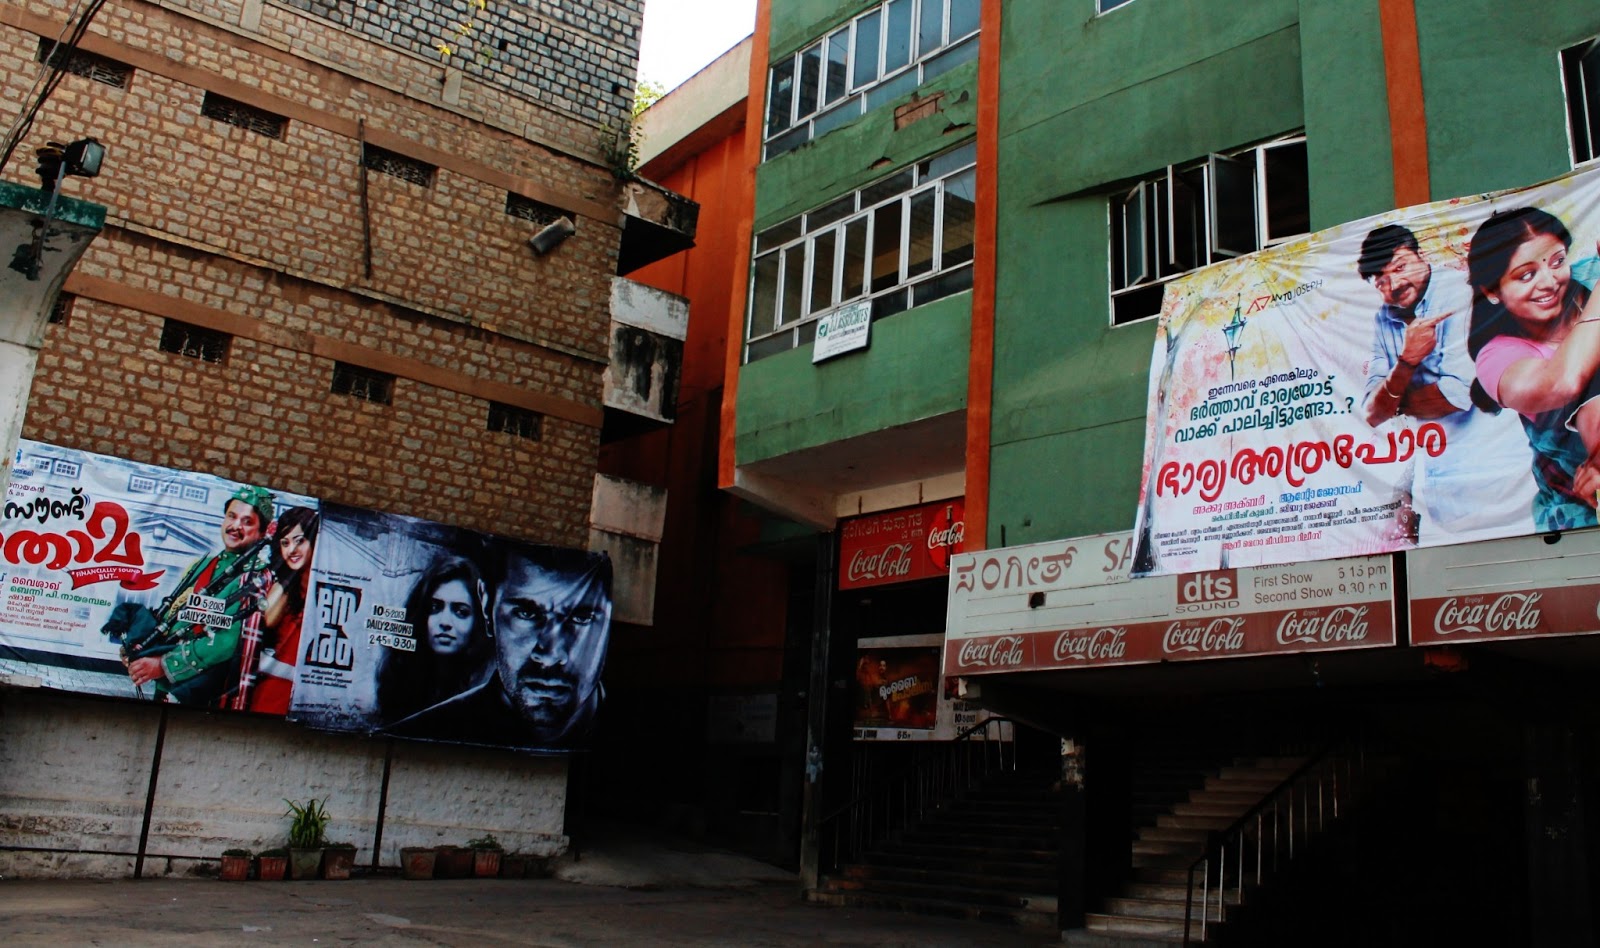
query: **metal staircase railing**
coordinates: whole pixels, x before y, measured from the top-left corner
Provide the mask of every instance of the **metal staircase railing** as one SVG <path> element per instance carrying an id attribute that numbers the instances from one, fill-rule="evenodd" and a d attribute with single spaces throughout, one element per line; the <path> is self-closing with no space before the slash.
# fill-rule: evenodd
<path id="1" fill-rule="evenodd" d="M 1226 830 L 1212 834 L 1205 852 L 1188 869 L 1183 945 L 1190 946 L 1197 928 L 1199 942 L 1206 941 L 1210 926 L 1223 923 L 1228 902 L 1241 903 L 1246 885 L 1257 886 L 1304 850 L 1309 840 L 1347 812 L 1352 796 L 1367 774 L 1366 746 L 1358 740 L 1332 745 L 1304 763 Z"/>
<path id="2" fill-rule="evenodd" d="M 1016 769 L 1015 721 L 995 716 L 964 729 L 952 741 L 925 745 L 911 762 L 885 775 L 860 774 L 850 800 L 827 814 L 819 823 L 820 872 L 833 872 L 862 855 L 870 847 L 919 822 L 943 805 L 953 802 L 991 776 Z"/>

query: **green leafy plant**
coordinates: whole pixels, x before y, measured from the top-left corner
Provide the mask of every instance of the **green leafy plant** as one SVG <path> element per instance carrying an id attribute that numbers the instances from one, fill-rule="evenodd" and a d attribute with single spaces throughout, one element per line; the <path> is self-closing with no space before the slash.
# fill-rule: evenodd
<path id="1" fill-rule="evenodd" d="M 504 847 L 496 838 L 492 833 L 486 833 L 485 835 L 468 841 L 466 847 L 473 850 L 483 850 L 504 851 Z"/>
<path id="2" fill-rule="evenodd" d="M 258 856 L 272 858 L 285 858 L 288 854 L 287 848 L 282 847 L 274 847 L 262 851 Z"/>
<path id="3" fill-rule="evenodd" d="M 485 46 L 478 38 L 478 21 L 481 15 L 486 15 L 487 0 L 467 0 L 468 13 L 452 24 L 447 34 L 435 41 L 434 47 L 442 60 L 448 62 L 452 56 L 470 58 L 487 65 L 494 58 L 494 51 Z"/>
<path id="4" fill-rule="evenodd" d="M 239 848 L 231 848 L 223 851 L 222 855 L 225 857 L 235 857 L 250 858 L 254 855 L 250 850 Z"/>
<path id="5" fill-rule="evenodd" d="M 323 805 L 317 799 L 313 798 L 303 805 L 284 799 L 289 808 L 285 815 L 291 818 L 289 841 L 291 848 L 308 850 L 323 848 L 326 844 L 325 834 L 328 823 L 328 815 Z"/>

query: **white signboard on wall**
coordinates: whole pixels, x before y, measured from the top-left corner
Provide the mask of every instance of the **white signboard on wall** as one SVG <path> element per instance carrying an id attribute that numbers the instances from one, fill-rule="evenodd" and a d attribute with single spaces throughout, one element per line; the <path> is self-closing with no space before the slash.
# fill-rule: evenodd
<path id="1" fill-rule="evenodd" d="M 844 306 L 818 320 L 813 356 L 814 364 L 839 355 L 867 347 L 870 340 L 871 317 L 872 305 L 870 300 L 865 300 Z"/>

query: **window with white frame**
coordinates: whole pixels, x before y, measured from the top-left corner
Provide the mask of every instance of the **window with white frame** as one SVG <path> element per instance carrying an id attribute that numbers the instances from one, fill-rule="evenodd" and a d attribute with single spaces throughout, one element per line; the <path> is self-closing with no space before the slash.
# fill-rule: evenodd
<path id="1" fill-rule="evenodd" d="M 1561 55 L 1573 161 L 1575 166 L 1600 158 L 1600 38 L 1594 38 L 1561 51 Z"/>
<path id="2" fill-rule="evenodd" d="M 1132 0 L 1097 0 L 1097 9 L 1099 13 L 1103 14 L 1120 7 Z"/>
<path id="3" fill-rule="evenodd" d="M 793 55 L 777 61 L 769 71 L 764 160 L 780 155 L 920 86 L 977 55 L 980 0 L 888 0 L 835 29 Z"/>
<path id="4" fill-rule="evenodd" d="M 807 213 L 761 231 L 755 238 L 747 328 L 746 363 L 813 341 L 817 318 L 848 302 L 871 299 L 873 321 L 971 288 L 976 196 L 976 144 L 971 142 L 911 166 Z"/>
<path id="5" fill-rule="evenodd" d="M 1297 134 L 1226 154 L 1215 154 L 1163 169 L 1110 198 L 1112 324 L 1119 325 L 1158 314 L 1165 281 L 1216 261 L 1239 256 L 1310 232 L 1310 218 L 1306 139 Z"/>

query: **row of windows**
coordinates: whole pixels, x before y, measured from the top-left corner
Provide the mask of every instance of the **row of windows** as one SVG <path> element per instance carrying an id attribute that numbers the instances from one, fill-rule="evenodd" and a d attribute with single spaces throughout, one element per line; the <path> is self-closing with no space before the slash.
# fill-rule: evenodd
<path id="1" fill-rule="evenodd" d="M 83 50 L 59 48 L 52 39 L 40 39 L 37 56 L 39 62 L 48 62 L 55 68 L 118 88 L 127 88 L 134 72 L 132 67 Z M 285 137 L 289 120 L 285 116 L 208 91 L 204 95 L 201 106 L 201 115 L 278 141 Z M 369 144 L 363 144 L 362 163 L 368 169 L 396 177 L 422 187 L 432 187 L 438 168 L 430 163 Z M 507 192 L 505 211 L 508 215 L 546 225 L 566 213 L 558 208 L 513 192 Z"/>
<path id="2" fill-rule="evenodd" d="M 1164 284 L 1171 278 L 1222 259 L 1237 257 L 1307 233 L 1310 229 L 1309 178 L 1305 137 L 1299 134 L 1227 154 L 1215 154 L 1160 170 L 1110 199 L 1112 318 L 1114 326 L 1158 313 Z"/>
<path id="3" fill-rule="evenodd" d="M 224 332 L 167 318 L 163 326 L 158 348 L 163 351 L 209 363 L 225 362 L 232 336 Z M 362 366 L 335 361 L 329 392 L 379 404 L 391 405 L 396 377 L 392 374 Z M 527 409 L 490 400 L 485 430 L 509 434 L 522 439 L 537 441 L 542 437 L 542 416 Z"/>
<path id="4" fill-rule="evenodd" d="M 747 332 L 746 361 L 753 361 L 812 341 L 817 318 L 844 303 L 870 297 L 874 320 L 971 288 L 976 192 L 975 143 L 970 143 L 905 169 L 817 209 L 764 230 L 756 236 Z"/>
<path id="5" fill-rule="evenodd" d="M 765 158 L 772 158 L 820 136 L 887 101 L 903 96 L 923 83 L 976 56 L 980 0 L 889 0 L 843 25 L 797 53 L 774 64 L 769 71 Z"/>

